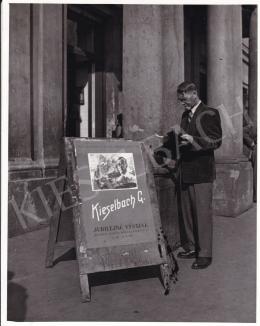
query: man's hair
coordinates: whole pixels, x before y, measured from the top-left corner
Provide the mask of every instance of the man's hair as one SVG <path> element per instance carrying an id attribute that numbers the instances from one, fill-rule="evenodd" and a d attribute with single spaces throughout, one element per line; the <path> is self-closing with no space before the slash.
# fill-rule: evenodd
<path id="1" fill-rule="evenodd" d="M 191 91 L 196 91 L 197 93 L 197 88 L 195 84 L 192 82 L 188 81 L 184 81 L 184 82 L 180 84 L 177 88 L 177 92 L 179 93 Z"/>
<path id="2" fill-rule="evenodd" d="M 122 157 L 119 157 L 118 160 L 118 162 L 123 163 L 126 165 L 127 165 L 127 161 L 126 158 Z"/>

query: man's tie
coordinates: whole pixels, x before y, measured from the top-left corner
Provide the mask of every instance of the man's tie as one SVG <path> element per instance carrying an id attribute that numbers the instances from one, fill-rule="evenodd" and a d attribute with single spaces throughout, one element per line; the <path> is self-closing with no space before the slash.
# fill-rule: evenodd
<path id="1" fill-rule="evenodd" d="M 193 116 L 193 114 L 191 110 L 188 112 L 188 122 L 190 123 Z"/>

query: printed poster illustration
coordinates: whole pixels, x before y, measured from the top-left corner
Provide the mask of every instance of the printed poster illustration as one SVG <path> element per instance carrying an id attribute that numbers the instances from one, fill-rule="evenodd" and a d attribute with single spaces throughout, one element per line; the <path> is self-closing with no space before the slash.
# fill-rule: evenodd
<path id="1" fill-rule="evenodd" d="M 136 173 L 134 164 L 133 155 L 132 153 L 89 153 L 88 156 L 90 172 L 92 189 L 94 191 L 110 190 L 121 189 L 137 189 L 137 184 Z"/>

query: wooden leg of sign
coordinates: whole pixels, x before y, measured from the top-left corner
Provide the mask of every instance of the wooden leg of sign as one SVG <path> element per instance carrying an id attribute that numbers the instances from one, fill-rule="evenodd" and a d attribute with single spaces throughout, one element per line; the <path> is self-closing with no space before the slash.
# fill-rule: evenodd
<path id="1" fill-rule="evenodd" d="M 56 245 L 58 231 L 60 218 L 60 211 L 58 207 L 55 207 L 54 210 L 54 214 L 52 217 L 50 224 L 49 238 L 48 242 L 46 259 L 45 266 L 48 268 L 53 266 L 54 255 L 55 249 L 55 243 Z M 59 203 L 55 203 L 55 206 L 59 205 L 57 204 Z"/>
<path id="2" fill-rule="evenodd" d="M 80 281 L 82 296 L 82 302 L 87 302 L 91 301 L 90 290 L 88 276 L 88 274 L 81 274 L 80 277 Z"/>
<path id="3" fill-rule="evenodd" d="M 168 264 L 164 264 L 166 263 L 160 265 L 160 267 L 161 275 L 165 290 L 165 295 L 167 295 L 169 293 L 170 289 L 170 272 Z"/>
<path id="4" fill-rule="evenodd" d="M 47 268 L 53 266 L 53 262 L 55 250 L 55 247 L 57 240 L 61 215 L 61 207 L 63 200 L 63 192 L 65 188 L 66 184 L 65 180 L 66 172 L 64 156 L 64 147 L 62 147 L 60 160 L 59 165 L 58 177 L 61 178 L 61 179 L 58 185 L 58 193 L 56 194 L 53 211 L 53 215 L 50 222 L 50 227 L 48 243 L 47 250 L 45 265 Z M 61 201 L 58 199 L 62 192 Z"/>

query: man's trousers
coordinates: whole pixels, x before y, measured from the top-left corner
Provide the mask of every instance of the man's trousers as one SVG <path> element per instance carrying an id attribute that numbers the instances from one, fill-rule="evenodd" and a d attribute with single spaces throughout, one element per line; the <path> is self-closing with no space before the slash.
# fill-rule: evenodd
<path id="1" fill-rule="evenodd" d="M 202 183 L 200 184 L 182 184 L 181 189 L 181 207 L 179 219 L 180 233 L 181 245 L 186 250 L 195 250 L 199 257 L 212 257 L 212 235 L 213 231 L 212 204 L 212 196 L 213 188 L 212 183 Z"/>

